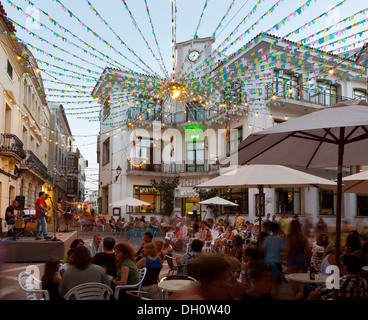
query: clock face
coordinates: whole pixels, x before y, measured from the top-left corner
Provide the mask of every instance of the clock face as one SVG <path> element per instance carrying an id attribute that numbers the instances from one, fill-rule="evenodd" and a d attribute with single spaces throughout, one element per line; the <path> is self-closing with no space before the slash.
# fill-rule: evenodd
<path id="1" fill-rule="evenodd" d="M 194 50 L 190 52 L 188 57 L 189 59 L 189 61 L 193 62 L 197 61 L 200 55 L 198 51 Z"/>

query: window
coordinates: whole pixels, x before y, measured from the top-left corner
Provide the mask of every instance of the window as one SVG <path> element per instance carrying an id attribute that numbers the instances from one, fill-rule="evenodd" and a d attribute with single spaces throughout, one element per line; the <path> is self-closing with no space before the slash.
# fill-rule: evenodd
<path id="1" fill-rule="evenodd" d="M 323 89 L 323 91 L 320 91 L 317 95 L 318 98 L 317 101 L 318 104 L 325 105 L 327 106 L 335 104 L 339 102 L 337 94 L 337 88 L 336 86 L 331 84 L 327 81 L 318 81 L 318 87 Z"/>
<path id="2" fill-rule="evenodd" d="M 286 213 L 290 214 L 294 214 L 301 215 L 301 211 L 300 188 L 277 188 L 279 189 L 275 189 L 275 213 L 278 214 Z"/>
<path id="3" fill-rule="evenodd" d="M 150 203 L 150 209 L 147 210 L 148 206 L 135 207 L 135 212 L 150 213 L 156 213 L 160 211 L 160 196 L 159 191 L 152 187 L 144 186 L 134 186 L 134 198 L 138 199 L 145 202 Z"/>
<path id="4" fill-rule="evenodd" d="M 205 108 L 203 108 L 201 104 L 190 103 L 192 104 L 190 105 L 188 105 L 186 111 L 186 121 L 205 121 Z"/>
<path id="5" fill-rule="evenodd" d="M 153 171 L 153 144 L 153 139 L 142 139 L 142 137 L 138 137 L 138 139 L 136 139 L 136 150 L 135 157 L 136 157 L 142 160 L 144 159 L 148 159 L 144 165 L 142 165 L 142 170 Z"/>
<path id="6" fill-rule="evenodd" d="M 186 168 L 187 172 L 203 172 L 204 170 L 204 143 L 202 142 L 198 142 L 194 139 L 193 142 L 188 142 L 187 145 L 187 163 Z"/>
<path id="7" fill-rule="evenodd" d="M 368 195 L 364 194 L 357 194 L 357 216 L 368 217 Z"/>
<path id="8" fill-rule="evenodd" d="M 28 103 L 27 98 L 28 90 L 27 86 L 27 82 L 25 79 L 23 84 L 24 86 L 23 90 L 23 94 L 24 104 L 27 105 Z"/>
<path id="9" fill-rule="evenodd" d="M 110 139 L 108 139 L 103 142 L 102 164 L 103 165 L 105 165 L 110 162 Z"/>
<path id="10" fill-rule="evenodd" d="M 240 205 L 236 207 L 228 206 L 223 207 L 224 212 L 222 213 L 225 214 L 235 214 L 235 212 L 238 212 L 243 215 L 247 215 L 248 213 L 248 189 L 226 189 L 224 192 L 223 198 Z"/>
<path id="11" fill-rule="evenodd" d="M 9 60 L 7 62 L 7 72 L 10 78 L 13 80 L 13 68 Z"/>
<path id="12" fill-rule="evenodd" d="M 105 102 L 103 106 L 103 121 L 104 121 L 110 116 L 111 108 L 109 97 Z"/>
<path id="13" fill-rule="evenodd" d="M 335 215 L 335 210 L 337 201 L 336 200 L 336 192 L 330 190 L 320 189 L 320 215 Z"/>
<path id="14" fill-rule="evenodd" d="M 267 86 L 267 96 L 269 97 L 275 94 L 282 96 L 286 98 L 290 98 L 299 99 L 299 86 L 300 76 L 292 73 L 291 71 L 285 70 L 276 69 L 274 78 L 272 84 Z"/>
<path id="15" fill-rule="evenodd" d="M 353 94 L 353 98 L 357 100 L 363 100 L 368 101 L 367 97 L 368 97 L 366 92 L 363 90 L 358 90 L 354 89 Z"/>
<path id="16" fill-rule="evenodd" d="M 228 154 L 231 150 L 232 150 L 236 149 L 243 139 L 243 127 L 238 127 L 240 128 L 232 129 L 230 131 L 230 146 L 229 145 L 226 146 L 226 150 Z M 229 148 L 229 146 L 230 147 L 230 151 Z"/>

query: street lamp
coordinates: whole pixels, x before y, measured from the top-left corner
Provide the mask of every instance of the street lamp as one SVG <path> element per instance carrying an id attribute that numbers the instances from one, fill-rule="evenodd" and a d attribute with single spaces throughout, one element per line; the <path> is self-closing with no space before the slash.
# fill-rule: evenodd
<path id="1" fill-rule="evenodd" d="M 116 182 L 120 175 L 122 171 L 121 167 L 119 165 L 116 169 L 117 176 L 116 177 L 115 182 Z"/>

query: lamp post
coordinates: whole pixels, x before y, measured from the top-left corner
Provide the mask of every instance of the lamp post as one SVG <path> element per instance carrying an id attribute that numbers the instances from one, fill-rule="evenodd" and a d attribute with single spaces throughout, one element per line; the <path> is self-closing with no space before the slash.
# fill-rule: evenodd
<path id="1" fill-rule="evenodd" d="M 120 175 L 122 171 L 121 167 L 119 165 L 116 169 L 117 176 L 116 174 L 115 182 L 116 182 Z"/>

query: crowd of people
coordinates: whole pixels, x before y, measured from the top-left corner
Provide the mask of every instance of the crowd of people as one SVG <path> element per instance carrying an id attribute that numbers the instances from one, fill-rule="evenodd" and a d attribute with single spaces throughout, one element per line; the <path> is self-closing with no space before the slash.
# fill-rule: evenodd
<path id="1" fill-rule="evenodd" d="M 351 231 L 342 247 L 342 252 L 336 253 L 334 242 L 330 240 L 323 222 L 319 221 L 316 227 L 315 237 L 312 241 L 303 233 L 303 224 L 298 217 L 282 217 L 277 221 L 269 215 L 261 222 L 262 229 L 237 214 L 233 222 L 228 216 L 215 222 L 211 219 L 186 225 L 184 218 L 176 217 L 169 223 L 173 230 L 170 238 L 155 238 L 150 231 L 144 234 L 140 247 L 137 251 L 128 243 L 116 243 L 113 237 L 102 238 L 101 234 L 95 234 L 92 242 L 87 245 L 80 239 L 74 240 L 62 263 L 57 259 L 53 258 L 47 261 L 42 281 L 44 289 L 49 290 L 51 299 L 61 299 L 70 289 L 79 284 L 87 282 L 98 282 L 106 284 L 114 288 L 118 285 L 135 284 L 139 282 L 139 268 L 161 268 L 167 254 L 172 255 L 178 242 L 184 242 L 189 239 L 189 249 L 176 253 L 177 273 L 197 279 L 200 286 L 191 287 L 171 295 L 171 299 L 188 300 L 194 299 L 205 300 L 219 299 L 250 300 L 254 299 L 273 300 L 279 299 L 281 281 L 289 282 L 293 298 L 297 300 L 310 299 L 327 299 L 336 298 L 335 293 L 324 285 L 313 285 L 288 279 L 287 274 L 294 273 L 306 273 L 312 267 L 319 273 L 328 276 L 328 265 L 334 265 L 337 253 L 341 258 L 339 299 L 368 299 L 367 273 L 361 268 L 368 265 L 368 241 L 355 230 Z"/>

